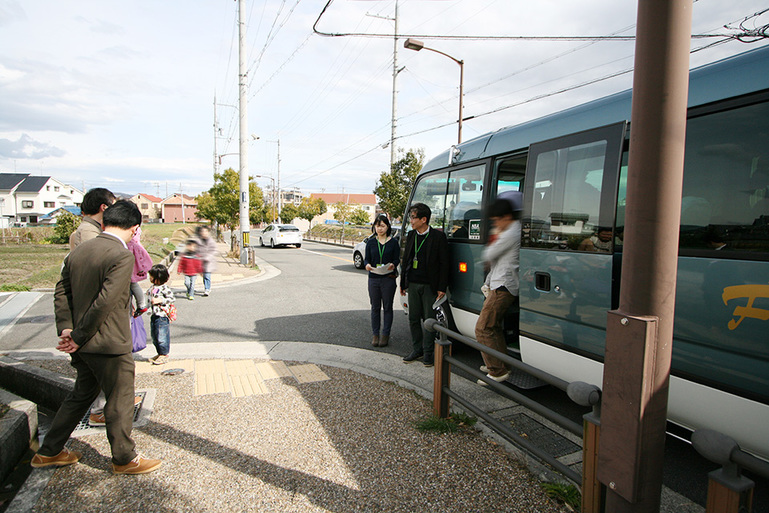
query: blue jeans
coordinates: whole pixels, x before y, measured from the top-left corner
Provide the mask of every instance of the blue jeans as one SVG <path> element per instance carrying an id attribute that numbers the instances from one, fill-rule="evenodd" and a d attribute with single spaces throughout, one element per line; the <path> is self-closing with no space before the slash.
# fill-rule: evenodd
<path id="1" fill-rule="evenodd" d="M 185 275 L 184 281 L 188 296 L 194 296 L 195 287 L 195 283 L 197 275 Z"/>
<path id="2" fill-rule="evenodd" d="M 396 278 L 387 277 L 369 277 L 368 286 L 371 308 L 371 322 L 373 334 L 378 336 L 380 333 L 381 311 L 384 310 L 384 322 L 381 328 L 381 334 L 389 336 L 393 320 L 393 302 L 396 289 Z"/>
<path id="3" fill-rule="evenodd" d="M 159 316 L 151 315 L 151 335 L 152 341 L 159 355 L 168 355 L 170 350 L 170 322 L 168 318 L 163 316 Z"/>
<path id="4" fill-rule="evenodd" d="M 203 274 L 203 278 L 204 290 L 206 291 L 210 291 L 211 287 L 211 273 L 209 272 L 204 272 Z"/>

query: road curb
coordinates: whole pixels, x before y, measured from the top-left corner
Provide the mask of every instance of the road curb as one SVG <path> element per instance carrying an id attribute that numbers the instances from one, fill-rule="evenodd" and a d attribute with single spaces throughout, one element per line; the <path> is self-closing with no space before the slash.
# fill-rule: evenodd
<path id="1" fill-rule="evenodd" d="M 0 387 L 27 400 L 51 410 L 56 411 L 66 397 L 74 388 L 74 379 L 66 377 L 54 372 L 25 363 L 3 355 L 0 359 Z"/>
<path id="2" fill-rule="evenodd" d="M 0 420 L 0 445 L 3 449 L 0 453 L 0 482 L 4 481 L 12 472 L 30 446 L 31 441 L 37 436 L 38 421 L 37 406 L 32 402 L 4 390 L 0 389 L 0 403 L 6 404 L 11 408 Z"/>

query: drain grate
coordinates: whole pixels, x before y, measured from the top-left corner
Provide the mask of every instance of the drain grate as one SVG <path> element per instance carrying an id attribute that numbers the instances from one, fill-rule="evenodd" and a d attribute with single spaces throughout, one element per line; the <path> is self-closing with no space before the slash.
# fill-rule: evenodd
<path id="1" fill-rule="evenodd" d="M 133 423 L 134 427 L 139 427 L 147 422 L 152 411 L 155 395 L 155 390 L 151 389 L 136 390 L 134 395 L 139 396 L 143 399 L 134 407 Z M 89 424 L 90 409 L 79 422 L 72 434 L 73 437 L 88 435 L 101 432 L 106 432 L 105 426 L 93 426 Z"/>
<path id="2" fill-rule="evenodd" d="M 557 458 L 573 453 L 581 451 L 581 447 L 553 430 L 523 413 L 514 413 L 516 414 L 502 416 L 502 420 L 509 422 L 513 429 L 536 445 Z"/>

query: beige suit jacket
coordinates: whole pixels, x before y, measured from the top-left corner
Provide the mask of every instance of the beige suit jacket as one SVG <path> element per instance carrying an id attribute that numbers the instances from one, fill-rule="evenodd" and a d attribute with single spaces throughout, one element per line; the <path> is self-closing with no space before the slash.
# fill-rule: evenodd
<path id="1" fill-rule="evenodd" d="M 79 353 L 126 354 L 132 352 L 132 340 L 130 328 L 130 279 L 134 263 L 134 256 L 115 236 L 104 233 L 91 240 L 86 241 L 76 247 L 65 259 L 61 277 L 55 288 L 54 301 L 57 333 L 61 334 L 63 329 L 72 329 L 71 338 L 80 346 Z"/>
<path id="2" fill-rule="evenodd" d="M 72 250 L 83 242 L 90 240 L 98 236 L 102 231 L 101 224 L 89 217 L 83 216 L 80 224 L 76 230 L 71 234 L 69 240 L 70 250 Z"/>

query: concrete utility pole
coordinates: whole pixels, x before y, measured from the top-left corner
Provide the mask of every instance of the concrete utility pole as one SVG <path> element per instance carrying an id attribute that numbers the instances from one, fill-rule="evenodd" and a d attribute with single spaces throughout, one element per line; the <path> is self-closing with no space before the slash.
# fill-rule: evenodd
<path id="1" fill-rule="evenodd" d="M 248 265 L 248 254 L 247 249 L 250 243 L 250 226 L 249 203 L 248 174 L 247 170 L 248 152 L 247 105 L 247 85 L 246 46 L 245 0 L 238 0 L 239 40 L 239 126 L 240 194 L 240 221 L 241 241 L 240 264 Z"/>
<path id="2" fill-rule="evenodd" d="M 398 0 L 395 0 L 394 28 L 393 59 L 393 68 L 392 99 L 391 132 L 390 151 L 390 170 L 392 170 L 396 156 L 396 145 L 395 145 L 397 121 L 397 77 L 400 71 L 397 66 L 398 48 Z"/>
<path id="3" fill-rule="evenodd" d="M 606 512 L 658 512 L 660 508 L 666 421 L 673 329 L 685 139 L 692 4 L 691 0 L 646 0 L 638 3 L 638 13 L 632 106 L 624 247 L 619 308 L 608 313 L 598 465 L 598 480 L 607 486 Z"/>

